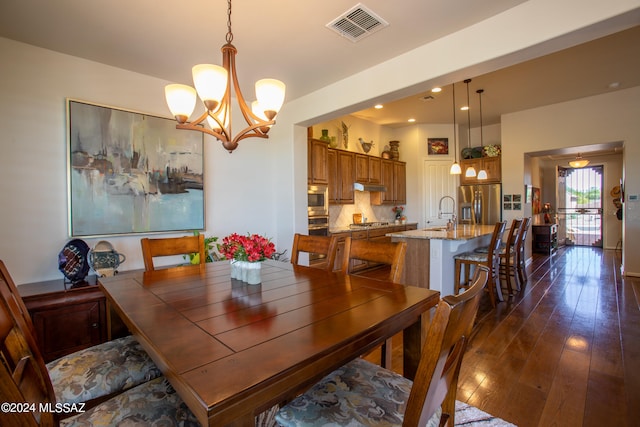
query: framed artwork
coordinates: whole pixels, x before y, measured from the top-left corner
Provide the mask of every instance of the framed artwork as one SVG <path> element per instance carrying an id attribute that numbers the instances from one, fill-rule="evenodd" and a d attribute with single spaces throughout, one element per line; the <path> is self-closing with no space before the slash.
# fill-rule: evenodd
<path id="1" fill-rule="evenodd" d="M 540 197 L 541 197 L 539 188 L 533 187 L 532 190 L 532 213 L 534 214 L 538 214 L 541 212 L 541 208 Z"/>
<path id="2" fill-rule="evenodd" d="M 69 233 L 71 237 L 86 237 L 140 233 L 191 231 L 204 229 L 204 177 L 203 134 L 198 132 L 186 132 L 175 128 L 175 120 L 75 100 L 67 99 L 68 149 L 68 193 Z"/>
<path id="3" fill-rule="evenodd" d="M 449 151 L 448 138 L 428 138 L 428 155 L 448 155 Z"/>

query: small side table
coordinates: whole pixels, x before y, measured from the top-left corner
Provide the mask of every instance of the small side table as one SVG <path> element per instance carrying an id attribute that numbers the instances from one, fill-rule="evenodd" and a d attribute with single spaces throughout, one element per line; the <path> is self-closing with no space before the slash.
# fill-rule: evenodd
<path id="1" fill-rule="evenodd" d="M 532 251 L 538 253 L 543 253 L 549 256 L 555 255 L 558 245 L 558 236 L 557 238 L 558 226 L 554 223 L 549 224 L 540 224 L 532 225 Z"/>

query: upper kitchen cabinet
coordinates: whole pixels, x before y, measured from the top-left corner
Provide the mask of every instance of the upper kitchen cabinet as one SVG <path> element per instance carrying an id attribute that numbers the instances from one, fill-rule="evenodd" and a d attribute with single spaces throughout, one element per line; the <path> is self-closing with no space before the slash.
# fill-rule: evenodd
<path id="1" fill-rule="evenodd" d="M 483 158 L 463 159 L 460 160 L 460 164 L 462 172 L 460 176 L 460 185 L 491 183 L 501 183 L 501 157 L 481 157 Z M 471 166 L 475 167 L 476 173 L 483 169 L 487 172 L 487 180 L 478 180 L 477 175 L 473 177 L 466 177 L 465 174 L 466 169 Z"/>
<path id="2" fill-rule="evenodd" d="M 308 141 L 308 184 L 315 185 L 327 185 L 329 182 L 328 157 L 328 143 L 321 140 L 309 138 Z"/>
<path id="3" fill-rule="evenodd" d="M 375 205 L 388 204 L 406 204 L 406 163 L 392 160 L 383 159 L 381 162 L 381 184 L 386 187 L 386 191 L 371 193 L 371 203 Z"/>
<path id="4" fill-rule="evenodd" d="M 362 154 L 355 154 L 355 180 L 360 183 L 381 184 L 381 160 L 380 158 Z"/>
<path id="5" fill-rule="evenodd" d="M 356 173 L 355 160 L 355 154 L 349 151 L 329 149 L 327 157 L 328 163 L 329 202 L 333 204 L 354 204 L 354 185 Z"/>

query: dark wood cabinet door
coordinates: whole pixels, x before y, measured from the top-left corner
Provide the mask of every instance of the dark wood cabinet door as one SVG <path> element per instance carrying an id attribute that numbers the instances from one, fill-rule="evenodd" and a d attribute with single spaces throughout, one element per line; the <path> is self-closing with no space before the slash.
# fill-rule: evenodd
<path id="1" fill-rule="evenodd" d="M 355 154 L 355 182 L 366 183 L 370 182 L 369 171 L 370 156 L 359 154 Z"/>
<path id="2" fill-rule="evenodd" d="M 325 141 L 313 139 L 308 140 L 308 184 L 323 185 L 328 184 L 328 145 Z"/>
<path id="3" fill-rule="evenodd" d="M 330 149 L 327 154 L 328 172 L 328 183 L 329 203 L 334 204 L 339 203 L 339 191 L 340 189 L 339 184 L 338 163 L 337 150 Z"/>
<path id="4" fill-rule="evenodd" d="M 381 184 L 381 159 L 376 157 L 371 157 L 370 155 L 369 160 L 369 182 L 373 184 Z"/>
<path id="5" fill-rule="evenodd" d="M 53 360 L 64 355 L 102 343 L 106 340 L 106 334 L 105 327 L 106 321 L 105 300 L 101 299 L 80 303 L 76 303 L 51 309 L 45 309 L 34 311 L 32 317 L 37 336 L 38 342 L 46 362 Z"/>
<path id="6" fill-rule="evenodd" d="M 339 202 L 343 204 L 350 204 L 354 203 L 354 189 L 353 185 L 355 180 L 355 156 L 353 152 L 343 151 L 337 151 L 338 155 L 338 170 L 340 190 L 339 198 Z"/>
<path id="7" fill-rule="evenodd" d="M 406 163 L 402 162 L 394 162 L 394 188 L 395 192 L 394 199 L 395 199 L 394 204 L 406 204 Z"/>

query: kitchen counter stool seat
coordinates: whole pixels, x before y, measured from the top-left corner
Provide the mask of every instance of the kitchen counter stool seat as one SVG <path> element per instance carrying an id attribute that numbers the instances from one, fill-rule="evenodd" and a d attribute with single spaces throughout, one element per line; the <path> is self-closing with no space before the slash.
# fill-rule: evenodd
<path id="1" fill-rule="evenodd" d="M 470 285 L 471 269 L 480 266 L 486 266 L 489 270 L 489 276 L 486 289 L 489 293 L 490 299 L 493 306 L 496 306 L 496 294 L 499 301 L 504 301 L 498 277 L 500 243 L 505 229 L 506 221 L 496 223 L 488 249 L 486 253 L 474 251 L 465 252 L 454 256 L 454 263 L 455 267 L 454 278 L 454 294 L 458 294 L 460 290 L 467 289 Z M 461 283 L 461 275 L 464 266 L 464 279 Z"/>

